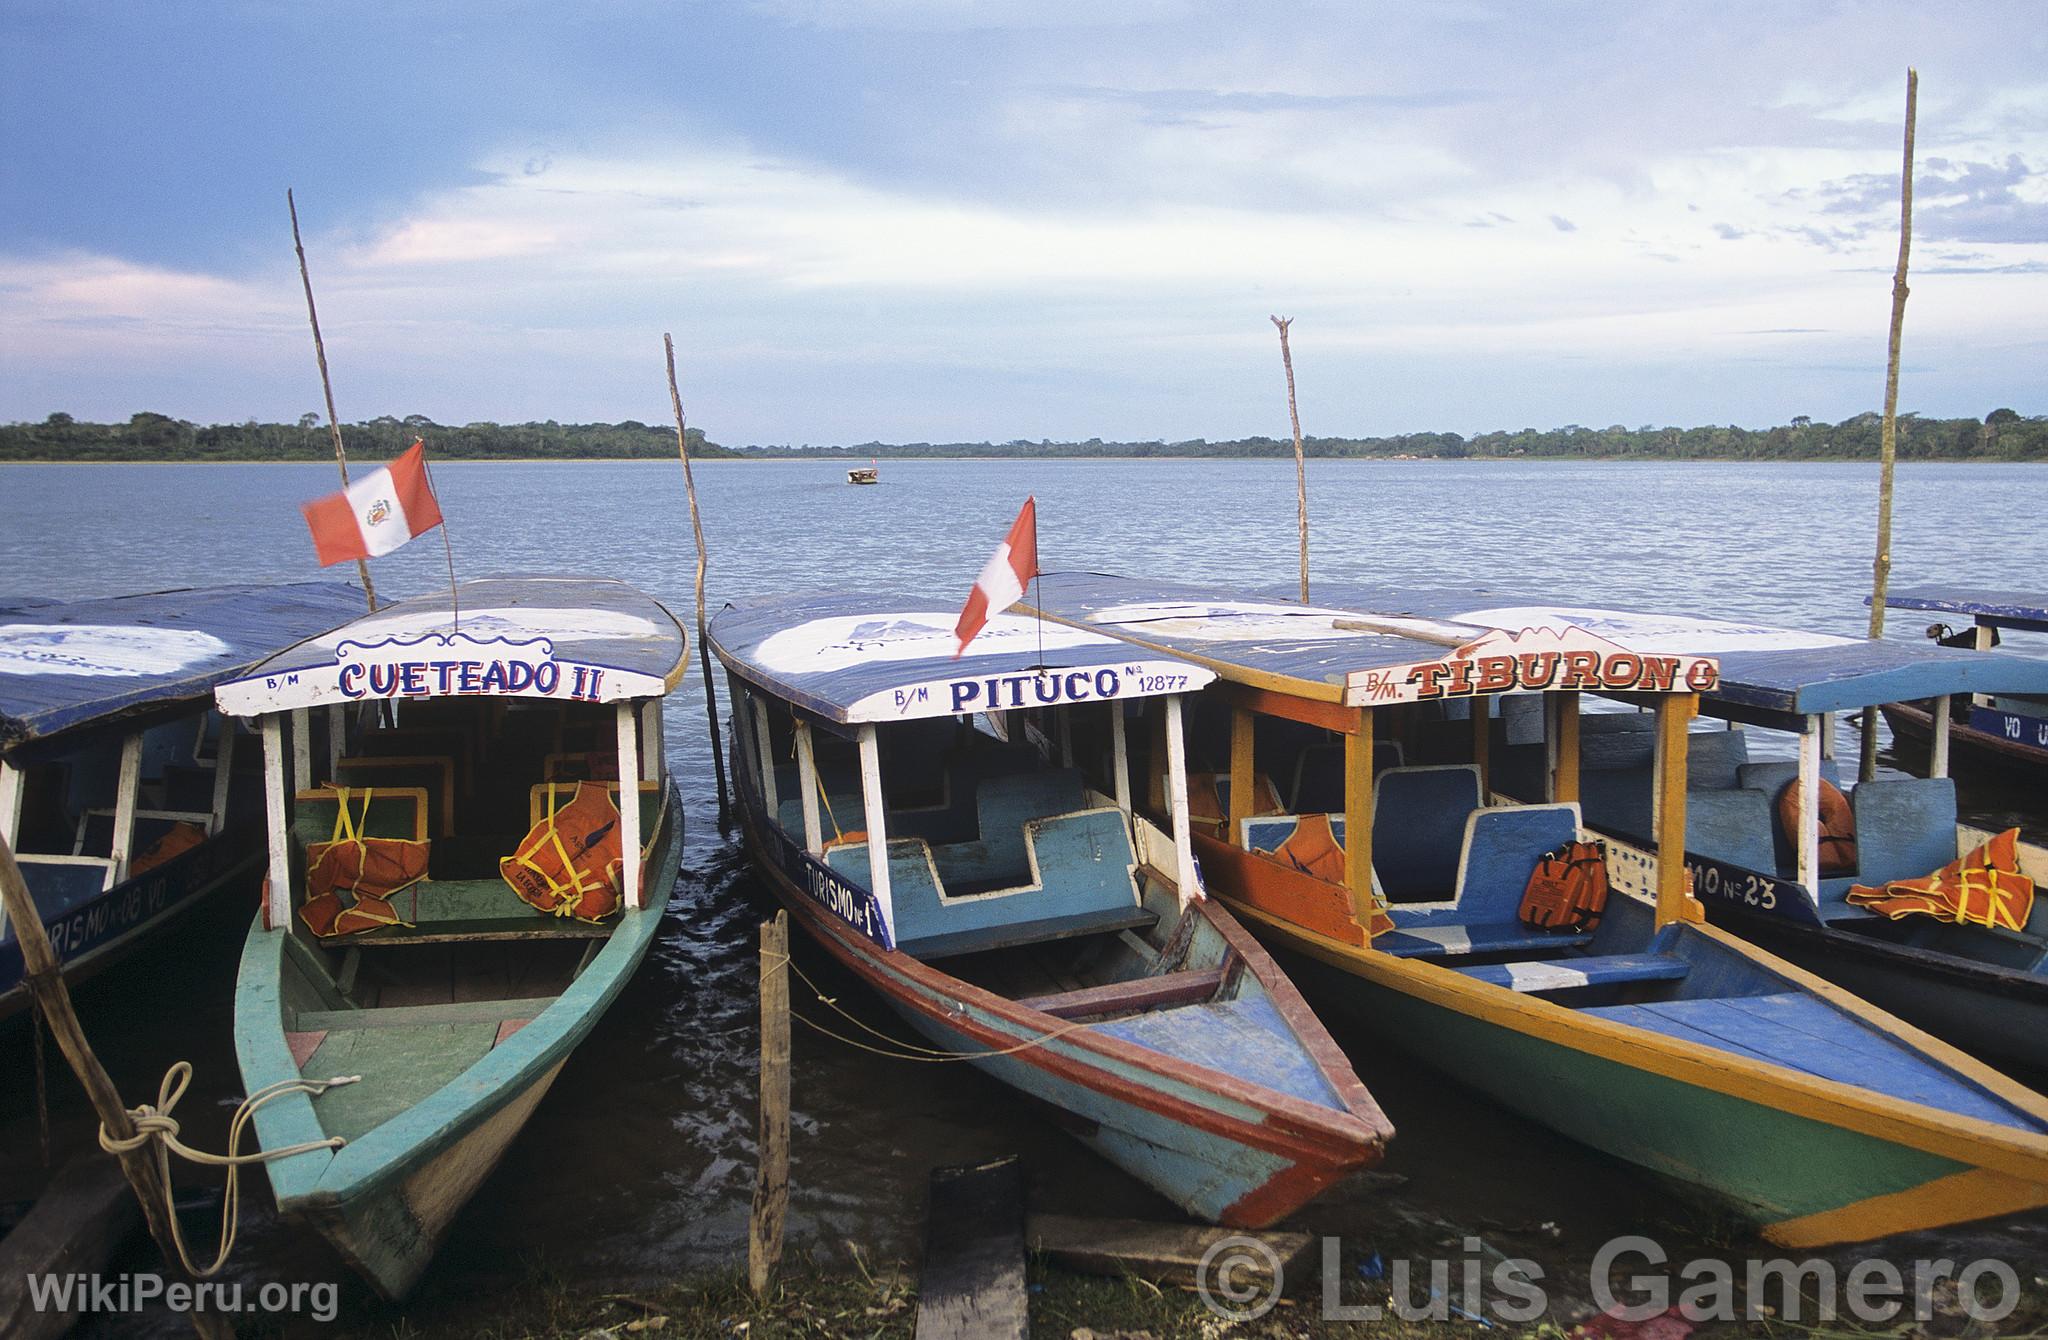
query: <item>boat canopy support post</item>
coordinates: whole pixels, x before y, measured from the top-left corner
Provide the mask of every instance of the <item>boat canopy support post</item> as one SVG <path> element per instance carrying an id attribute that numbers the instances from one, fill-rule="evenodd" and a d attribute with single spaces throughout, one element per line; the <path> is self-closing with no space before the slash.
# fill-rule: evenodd
<path id="1" fill-rule="evenodd" d="M 1167 749 L 1167 786 L 1173 838 L 1176 850 L 1176 866 L 1175 877 L 1180 900 L 1184 905 L 1200 894 L 1196 879 L 1190 829 L 1186 766 L 1186 753 L 1180 695 L 1166 696 L 1164 717 Z"/>
<path id="2" fill-rule="evenodd" d="M 136 815 L 139 799 L 143 745 L 143 733 L 138 731 L 125 736 L 122 741 L 110 856 L 114 862 L 112 883 L 119 884 L 128 878 L 133 849 Z"/>
<path id="3" fill-rule="evenodd" d="M 1056 732 L 1061 764 L 1062 768 L 1070 768 L 1074 766 L 1075 759 L 1072 736 L 1072 709 L 1070 705 L 1060 705 L 1053 709 L 1056 726 Z"/>
<path id="4" fill-rule="evenodd" d="M 289 829 L 287 812 L 285 747 L 283 717 L 274 713 L 262 717 L 261 728 L 264 751 L 264 785 L 266 812 L 268 867 L 266 911 L 269 928 L 280 931 L 288 929 L 291 912 Z"/>
<path id="5" fill-rule="evenodd" d="M 296 708 L 291 710 L 292 781 L 294 794 L 311 788 L 312 781 L 310 711 L 306 708 Z"/>
<path id="6" fill-rule="evenodd" d="M 1685 854 L 1688 721 L 1697 713 L 1697 694 L 1672 694 L 1659 700 L 1656 736 L 1656 817 L 1657 855 L 1656 884 L 1656 923 L 1660 927 L 1677 922 L 1703 920 L 1703 908 L 1690 896 Z"/>
<path id="7" fill-rule="evenodd" d="M 1116 802 L 1129 828 L 1132 818 L 1132 799 L 1129 772 L 1129 756 L 1126 715 L 1121 700 L 1110 700 L 1114 778 L 1113 782 Z"/>
<path id="8" fill-rule="evenodd" d="M 617 774 L 620 779 L 619 804 L 621 847 L 621 895 L 626 906 L 637 910 L 644 905 L 645 893 L 641 865 L 642 836 L 639 797 L 639 753 L 638 708 L 631 700 L 616 703 Z"/>
<path id="9" fill-rule="evenodd" d="M 11 851 L 18 839 L 23 800 L 23 774 L 12 764 L 0 759 L 0 839 Z M 0 936 L 4 936 L 8 922 L 8 912 L 5 904 L 0 902 Z"/>
<path id="10" fill-rule="evenodd" d="M 803 836 L 806 851 L 813 856 L 821 856 L 823 851 L 822 830 L 819 800 L 819 784 L 815 761 L 814 742 L 811 728 L 808 722 L 798 716 L 794 726 L 798 766 L 798 780 L 802 801 Z"/>
<path id="11" fill-rule="evenodd" d="M 870 889 L 894 937 L 894 921 L 884 816 L 884 804 L 876 726 L 869 724 L 860 727 L 858 746 L 870 872 Z"/>
<path id="12" fill-rule="evenodd" d="M 1254 740 L 1255 720 L 1252 712 L 1244 706 L 1236 705 L 1231 708 L 1230 731 L 1228 829 L 1226 840 L 1229 845 L 1242 846 L 1243 821 L 1251 817 L 1254 810 Z"/>
<path id="13" fill-rule="evenodd" d="M 326 714 L 327 739 L 326 760 L 326 778 L 333 779 L 339 775 L 339 762 L 342 757 L 346 735 L 346 706 L 342 704 L 329 705 Z"/>
<path id="14" fill-rule="evenodd" d="M 660 782 L 663 776 L 665 756 L 665 743 L 663 698 L 649 698 L 642 703 L 640 710 L 640 780 Z"/>
<path id="15" fill-rule="evenodd" d="M 1552 801 L 1556 803 L 1578 802 L 1581 789 L 1580 702 L 1578 693 L 1569 691 L 1549 695 L 1553 703 L 1555 730 L 1547 733 L 1552 740 L 1550 783 Z"/>
<path id="16" fill-rule="evenodd" d="M 225 829 L 230 797 L 236 739 L 240 731 L 235 718 L 223 715 L 220 720 L 215 749 L 209 835 L 217 835 Z"/>
<path id="17" fill-rule="evenodd" d="M 1950 768 L 1951 695 L 1941 695 L 1934 700 L 1931 718 L 1931 734 L 1929 776 L 1936 778 L 1948 777 Z"/>
<path id="18" fill-rule="evenodd" d="M 1799 799 L 1795 847 L 1797 883 L 1817 902 L 1819 878 L 1819 780 L 1824 734 L 1821 716 L 1810 715 L 1803 718 L 1798 750 Z"/>
<path id="19" fill-rule="evenodd" d="M 1372 914 L 1374 910 L 1372 850 L 1373 810 L 1372 780 L 1375 716 L 1373 707 L 1360 707 L 1358 729 L 1344 737 L 1345 762 L 1344 791 L 1346 838 L 1344 846 L 1346 884 L 1349 891 L 1354 920 L 1365 932 L 1368 944 L 1371 938 Z"/>
<path id="20" fill-rule="evenodd" d="M 1491 699 L 1480 695 L 1469 700 L 1472 732 L 1472 760 L 1479 770 L 1481 803 L 1492 804 L 1490 757 L 1491 727 Z"/>
<path id="21" fill-rule="evenodd" d="M 779 804 L 772 747 L 772 733 L 766 702 L 755 695 L 751 700 L 754 708 L 753 728 L 760 779 L 760 787 L 767 817 L 772 819 L 779 811 Z"/>

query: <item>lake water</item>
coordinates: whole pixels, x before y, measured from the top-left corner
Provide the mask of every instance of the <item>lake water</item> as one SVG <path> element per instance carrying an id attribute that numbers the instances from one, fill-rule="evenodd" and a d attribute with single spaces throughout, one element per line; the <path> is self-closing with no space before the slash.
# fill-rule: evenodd
<path id="1" fill-rule="evenodd" d="M 754 928 L 769 902 L 732 841 L 718 832 L 701 684 L 694 670 L 668 709 L 669 753 L 691 816 L 684 870 L 655 950 L 599 1032 L 573 1059 L 505 1162 L 466 1212 L 416 1300 L 416 1324 L 535 1272 L 632 1288 L 689 1269 L 743 1262 L 753 1149 Z M 1491 585 L 1577 592 L 1587 601 L 1696 610 L 1862 635 L 1876 510 L 1876 466 L 1703 464 L 1309 463 L 1314 579 Z M 960 600 L 1027 493 L 1037 495 L 1043 565 L 1257 586 L 1293 582 L 1297 566 L 1291 461 L 897 461 L 883 467 L 880 487 L 850 488 L 837 464 L 709 462 L 695 467 L 711 555 L 710 598 L 822 588 L 907 592 L 944 608 Z M 1619 1231 L 1650 1231 L 1679 1254 L 1719 1233 L 1650 1179 L 1500 1113 L 1364 1037 L 1341 1038 L 1401 1133 L 1381 1173 L 1348 1184 L 1299 1218 L 1363 1251 L 1424 1254 L 1470 1234 L 1563 1270 Z M 1081 1212 L 1168 1215 L 1163 1203 L 1068 1142 L 1005 1090 L 963 1066 L 917 1065 L 854 1053 L 798 1026 L 795 1040 L 791 1250 L 915 1259 L 928 1168 L 1017 1150 L 1028 1158 L 1035 1206 Z M 15 466 L 0 469 L 0 590 L 59 598 L 319 574 L 297 504 L 338 486 L 333 469 L 307 466 Z M 460 575 L 578 570 L 631 580 L 691 621 L 694 554 L 680 472 L 673 463 L 447 463 L 435 470 Z M 131 1103 L 148 1097 L 171 1060 L 191 1058 L 200 1076 L 180 1111 L 190 1142 L 218 1149 L 238 1090 L 228 1026 L 241 909 L 224 909 L 85 992 L 86 1022 Z M 2035 587 L 2042 581 L 2041 466 L 1910 464 L 1898 471 L 1893 580 Z M 0 1206 L 30 1197 L 39 1181 L 31 1048 L 17 1030 L 0 1040 Z M 262 1175 L 252 1174 L 235 1274 L 243 1280 L 351 1278 L 321 1246 L 270 1218 Z M 1976 1249 L 2017 1261 L 2048 1261 L 2048 1228 L 2039 1216 L 1887 1251 L 1893 1260 Z M 441 544 L 431 535 L 373 566 L 380 597 L 415 595 L 446 581 Z M 59 1154 L 90 1139 L 87 1108 L 52 1050 L 52 1106 Z M 895 1023 L 813 954 L 806 969 L 879 1028 Z M 2039 823 L 2048 801 L 1979 794 L 1965 803 Z M 345 1317 L 365 1323 L 399 1316 L 346 1283 Z M 218 1203 L 210 1177 L 179 1169 L 194 1208 Z M 1894 613 L 1896 636 L 1918 638 L 1923 617 Z"/>

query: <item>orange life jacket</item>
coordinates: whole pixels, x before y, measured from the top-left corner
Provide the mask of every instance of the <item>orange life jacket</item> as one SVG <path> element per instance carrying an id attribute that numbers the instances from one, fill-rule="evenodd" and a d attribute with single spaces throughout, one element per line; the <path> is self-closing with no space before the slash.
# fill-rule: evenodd
<path id="1" fill-rule="evenodd" d="M 307 897 L 298 914 L 313 934 L 324 938 L 368 931 L 385 925 L 404 924 L 389 901 L 390 896 L 422 880 L 428 871 L 429 842 L 367 836 L 359 830 L 367 817 L 373 789 L 334 786 L 338 810 L 332 840 L 307 845 L 305 885 Z M 350 814 L 350 801 L 360 793 L 363 817 L 360 822 Z"/>
<path id="2" fill-rule="evenodd" d="M 1524 923 L 1534 927 L 1579 932 L 1593 930 L 1601 919 L 1609 892 L 1604 845 L 1597 842 L 1574 841 L 1541 856 L 1527 883 L 1517 915 Z"/>
<path id="3" fill-rule="evenodd" d="M 203 844 L 207 836 L 205 828 L 198 824 L 180 821 L 175 823 L 146 850 L 132 859 L 129 872 L 131 877 L 141 874 Z"/>
<path id="4" fill-rule="evenodd" d="M 580 781 L 567 804 L 556 808 L 557 788 L 548 788 L 548 811 L 520 842 L 513 854 L 500 860 L 501 876 L 521 899 L 542 912 L 596 923 L 618 911 L 621 905 L 621 839 L 618 809 L 605 785 Z"/>
<path id="5" fill-rule="evenodd" d="M 1319 812 L 1297 816 L 1295 830 L 1271 854 L 1305 873 L 1330 883 L 1345 884 L 1347 876 L 1345 848 L 1336 840 L 1328 816 Z M 1377 935 L 1393 929 L 1393 921 L 1376 889 L 1365 929 L 1369 935 Z"/>
<path id="6" fill-rule="evenodd" d="M 1824 876 L 1854 874 L 1859 863 L 1853 810 L 1843 792 L 1831 782 L 1821 777 L 1818 794 L 1819 836 L 1819 873 Z M 1800 782 L 1795 778 L 1781 790 L 1777 803 L 1777 817 L 1781 830 L 1796 847 L 1799 837 Z"/>
<path id="7" fill-rule="evenodd" d="M 1933 874 L 1915 879 L 1891 881 L 1882 886 L 1853 886 L 1844 897 L 1847 902 L 1895 920 L 1911 915 L 1926 915 L 1945 922 L 2016 931 L 2024 930 L 2032 913 L 2035 891 L 2034 881 L 2019 872 L 2017 846 L 2019 829 L 2005 830 Z"/>

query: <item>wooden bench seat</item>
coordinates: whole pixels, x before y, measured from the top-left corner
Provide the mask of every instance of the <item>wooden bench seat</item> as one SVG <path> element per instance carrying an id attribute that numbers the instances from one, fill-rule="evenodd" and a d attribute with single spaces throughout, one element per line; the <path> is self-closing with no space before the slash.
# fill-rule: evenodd
<path id="1" fill-rule="evenodd" d="M 1524 994 L 1536 994 L 1629 982 L 1683 979 L 1690 967 L 1684 959 L 1668 954 L 1612 955 L 1455 967 L 1461 974 Z"/>
<path id="2" fill-rule="evenodd" d="M 298 1012 L 295 1031 L 308 1032 L 341 1029 L 386 1028 L 445 1024 L 500 1023 L 509 1019 L 532 1020 L 552 1002 L 552 996 L 528 999 L 500 999 L 423 1005 Z"/>
<path id="3" fill-rule="evenodd" d="M 1129 930 L 1148 930 L 1158 922 L 1157 914 L 1135 905 L 960 931 L 920 936 L 908 950 L 921 959 L 929 960 L 1088 935 Z"/>
<path id="4" fill-rule="evenodd" d="M 1227 965 L 1209 968 L 1174 971 L 1022 1000 L 1018 1003 L 1065 1020 L 1110 1014 L 1149 1010 L 1209 1000 L 1223 984 L 1228 974 Z"/>

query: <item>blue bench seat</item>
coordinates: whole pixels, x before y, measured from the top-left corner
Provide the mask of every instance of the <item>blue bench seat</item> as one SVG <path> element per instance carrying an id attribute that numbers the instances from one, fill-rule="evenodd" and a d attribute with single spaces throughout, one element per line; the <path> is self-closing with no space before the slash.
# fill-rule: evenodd
<path id="1" fill-rule="evenodd" d="M 1641 981 L 1678 980 L 1686 976 L 1689 966 L 1684 959 L 1668 954 L 1598 955 L 1574 958 L 1456 967 L 1464 975 L 1524 994 L 1544 994 L 1557 991 Z"/>
<path id="2" fill-rule="evenodd" d="M 1421 923 L 1404 917 L 1400 908 L 1394 908 L 1395 930 L 1374 936 L 1372 947 L 1400 957 L 1448 957 L 1582 946 L 1591 942 L 1591 932 L 1559 933 L 1529 926 L 1517 920 L 1506 922 L 1466 923 L 1450 920 Z"/>

